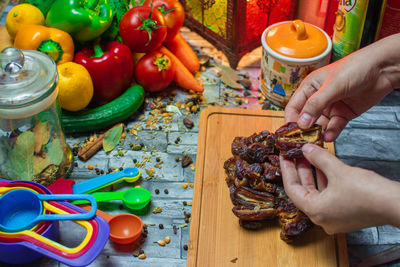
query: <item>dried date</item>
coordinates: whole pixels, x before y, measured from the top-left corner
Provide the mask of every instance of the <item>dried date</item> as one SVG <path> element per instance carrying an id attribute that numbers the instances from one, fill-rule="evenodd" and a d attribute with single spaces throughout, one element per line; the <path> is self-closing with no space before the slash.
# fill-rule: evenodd
<path id="1" fill-rule="evenodd" d="M 322 127 L 315 124 L 311 128 L 307 129 L 300 129 L 295 122 L 289 122 L 281 127 L 275 132 L 276 136 L 275 145 L 280 152 L 283 156 L 290 159 L 303 157 L 302 151 L 301 149 L 304 144 L 309 143 L 316 144 L 320 146 L 324 145 L 323 144 L 322 139 Z"/>
<path id="2" fill-rule="evenodd" d="M 280 153 L 289 158 L 295 158 L 302 157 L 301 147 L 306 143 L 314 143 L 322 146 L 322 140 L 321 127 L 315 124 L 311 129 L 305 130 L 299 129 L 295 123 L 289 123 L 279 128 L 274 134 L 267 131 L 255 133 L 248 137 L 237 137 L 233 140 L 231 149 L 234 156 L 225 161 L 224 168 L 227 176 L 226 181 L 229 187 L 231 200 L 234 205 L 232 211 L 239 219 L 239 224 L 244 228 L 253 230 L 262 228 L 270 220 L 277 217 L 281 226 L 281 239 L 287 242 L 290 242 L 302 233 L 311 228 L 312 223 L 308 217 L 302 212 L 296 208 L 286 194 L 282 185 L 282 180 L 280 167 L 279 154 Z"/>
<path id="3" fill-rule="evenodd" d="M 234 206 L 232 210 L 233 212 L 239 219 L 247 221 L 260 221 L 265 220 L 272 219 L 276 217 L 276 209 L 272 208 L 262 208 L 258 206 Z"/>
<path id="4" fill-rule="evenodd" d="M 240 226 L 246 229 L 251 230 L 257 230 L 263 228 L 266 223 L 263 221 L 253 221 L 241 220 L 240 218 L 239 222 Z"/>
<path id="5" fill-rule="evenodd" d="M 280 163 L 279 156 L 277 155 L 269 155 L 268 158 L 269 162 L 273 165 L 277 167 L 280 167 Z"/>
<path id="6" fill-rule="evenodd" d="M 226 175 L 226 179 L 227 184 L 229 187 L 234 184 L 234 182 L 236 178 L 235 171 L 236 173 L 236 163 L 237 159 L 233 157 L 230 158 L 224 162 L 224 167 Z"/>
<path id="7" fill-rule="evenodd" d="M 313 225 L 310 219 L 301 211 L 296 208 L 294 204 L 290 203 L 279 207 L 277 210 L 280 224 L 282 228 L 280 236 L 281 236 L 281 239 L 287 242 L 291 242 L 294 239 L 300 234 L 310 229 Z"/>
<path id="8" fill-rule="evenodd" d="M 254 143 L 249 146 L 248 147 L 246 153 L 246 158 L 249 159 L 250 162 L 255 162 L 260 163 L 264 162 L 268 160 L 268 156 L 274 152 L 274 147 L 267 146 L 260 143 Z"/>
<path id="9" fill-rule="evenodd" d="M 234 205 L 253 207 L 258 206 L 259 208 L 266 209 L 271 208 L 275 209 L 275 197 L 271 194 L 267 192 L 262 192 L 252 189 L 248 187 L 238 187 L 232 192 L 231 193 L 231 199 Z"/>
<path id="10" fill-rule="evenodd" d="M 262 176 L 265 181 L 270 182 L 277 183 L 281 181 L 282 180 L 281 176 L 281 172 L 280 168 L 275 166 L 270 163 L 267 162 L 262 164 L 263 170 L 263 176 Z"/>
<path id="11" fill-rule="evenodd" d="M 235 137 L 232 143 L 231 150 L 232 154 L 241 157 L 239 158 L 243 158 L 245 157 L 247 148 L 246 139 L 245 137 Z"/>

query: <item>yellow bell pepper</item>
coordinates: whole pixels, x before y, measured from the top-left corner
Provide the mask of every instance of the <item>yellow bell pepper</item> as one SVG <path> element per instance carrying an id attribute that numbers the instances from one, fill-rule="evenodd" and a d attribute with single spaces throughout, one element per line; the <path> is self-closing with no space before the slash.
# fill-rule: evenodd
<path id="1" fill-rule="evenodd" d="M 68 33 L 61 30 L 40 25 L 35 25 L 25 25 L 18 31 L 14 41 L 14 45 L 16 48 L 23 49 L 37 50 L 41 52 L 45 53 L 49 56 L 58 64 L 72 61 L 74 56 L 74 45 L 72 37 Z"/>

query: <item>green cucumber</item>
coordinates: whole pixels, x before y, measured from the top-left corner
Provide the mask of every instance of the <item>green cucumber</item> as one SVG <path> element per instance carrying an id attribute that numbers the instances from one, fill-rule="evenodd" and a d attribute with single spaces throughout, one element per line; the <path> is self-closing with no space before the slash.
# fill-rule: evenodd
<path id="1" fill-rule="evenodd" d="M 62 111 L 61 121 L 65 133 L 89 132 L 110 127 L 128 118 L 136 111 L 137 111 L 144 101 L 145 93 L 142 86 L 135 84 L 127 89 L 122 95 L 110 102 L 104 105 L 92 109 L 79 112 L 72 112 Z"/>

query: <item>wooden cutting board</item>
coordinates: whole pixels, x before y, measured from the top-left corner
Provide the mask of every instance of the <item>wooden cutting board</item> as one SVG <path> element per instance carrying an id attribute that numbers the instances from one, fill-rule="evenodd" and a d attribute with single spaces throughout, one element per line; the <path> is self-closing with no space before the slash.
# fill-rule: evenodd
<path id="1" fill-rule="evenodd" d="M 248 136 L 254 133 L 264 130 L 274 131 L 284 123 L 284 112 L 210 107 L 201 112 L 194 191 L 187 266 L 214 266 L 218 267 L 227 266 L 243 267 L 266 266 L 348 266 L 348 259 L 345 235 L 328 236 L 321 228 L 315 226 L 292 244 L 288 244 L 280 239 L 280 226 L 276 219 L 269 226 L 262 230 L 252 231 L 241 228 L 237 219 L 232 212 L 232 205 L 229 195 L 229 191 L 225 181 L 225 173 L 223 167 L 223 162 L 231 156 L 231 144 L 234 137 L 239 136 Z M 334 154 L 334 144 L 327 144 L 328 149 Z"/>

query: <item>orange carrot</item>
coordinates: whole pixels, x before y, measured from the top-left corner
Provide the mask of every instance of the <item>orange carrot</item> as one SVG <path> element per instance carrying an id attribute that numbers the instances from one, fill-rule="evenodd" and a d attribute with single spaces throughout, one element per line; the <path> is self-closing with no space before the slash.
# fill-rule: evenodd
<path id="1" fill-rule="evenodd" d="M 200 66 L 199 61 L 197 56 L 193 50 L 190 46 L 185 40 L 179 32 L 178 33 L 174 38 L 174 39 L 166 43 L 165 44 L 168 49 L 182 62 L 191 73 L 195 73 L 200 70 Z"/>
<path id="2" fill-rule="evenodd" d="M 181 87 L 185 89 L 192 90 L 197 92 L 201 92 L 205 91 L 203 85 L 198 82 L 193 75 L 184 65 L 173 53 L 163 46 L 159 47 L 159 51 L 163 53 L 170 58 L 175 68 L 175 74 L 174 81 Z"/>

